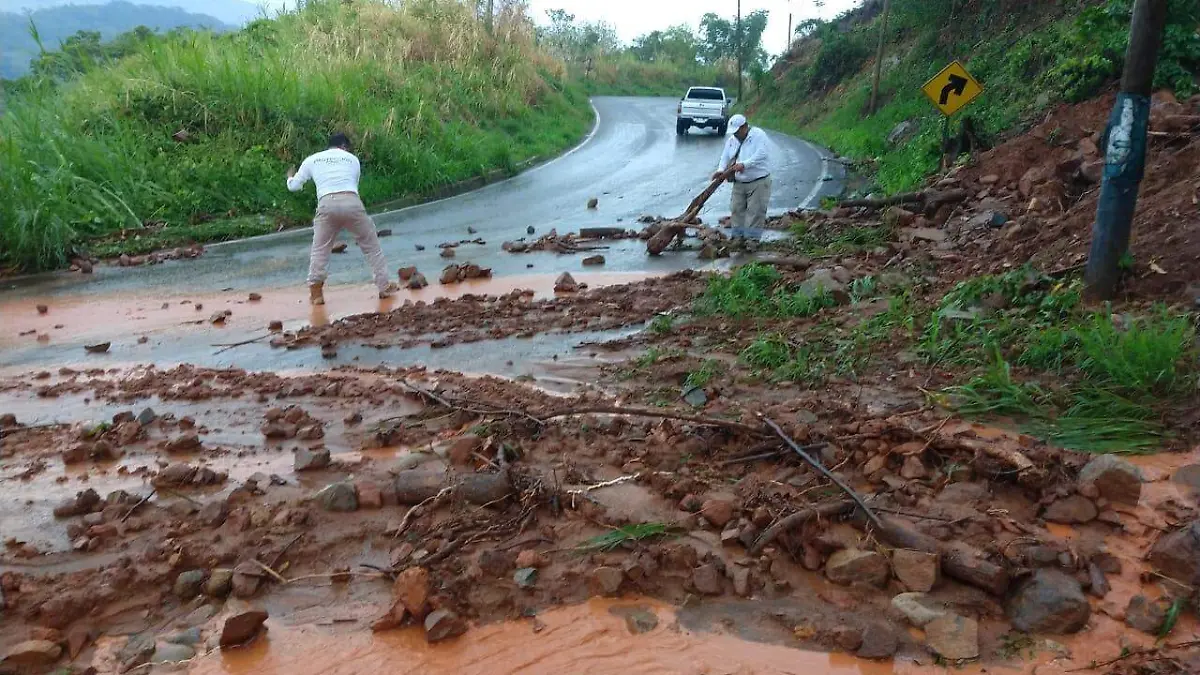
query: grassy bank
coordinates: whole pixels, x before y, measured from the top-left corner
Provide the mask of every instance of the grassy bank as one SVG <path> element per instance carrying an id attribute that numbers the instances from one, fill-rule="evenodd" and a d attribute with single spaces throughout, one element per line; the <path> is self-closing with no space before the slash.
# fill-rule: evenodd
<path id="1" fill-rule="evenodd" d="M 845 22 L 814 25 L 759 90 L 751 106 L 762 123 L 808 136 L 847 157 L 865 161 L 881 189 L 891 192 L 911 189 L 939 166 L 942 117 L 919 90 L 922 84 L 953 59 L 961 59 L 987 90 L 955 118 L 955 129 L 965 115 L 971 117 L 982 137 L 995 139 L 1036 119 L 1039 112 L 1060 102 L 1076 102 L 1093 96 L 1120 77 L 1128 35 L 1131 0 L 1073 0 L 1057 3 L 974 0 L 956 3 L 944 0 L 893 0 L 878 112 L 867 115 L 879 19 L 853 14 Z M 1193 0 L 1171 0 L 1168 26 L 1155 83 L 1186 97 L 1197 90 L 1195 74 L 1200 66 L 1200 39 L 1194 30 L 1200 21 L 1200 9 Z M 889 144 L 888 135 L 905 120 L 914 125 L 910 136 Z"/>
<path id="2" fill-rule="evenodd" d="M 563 66 L 535 48 L 531 24 L 523 15 L 503 15 L 492 39 L 464 4 L 450 0 L 422 0 L 398 8 L 374 2 L 309 1 L 301 11 L 254 23 L 234 35 L 195 33 L 156 38 L 118 63 L 91 68 L 66 82 L 21 82 L 0 125 L 0 267 L 31 271 L 63 265 L 74 247 L 106 239 L 111 250 L 143 233 L 170 244 L 174 234 L 204 239 L 253 234 L 309 218 L 313 194 L 290 195 L 282 182 L 286 168 L 321 147 L 330 130 L 347 130 L 356 140 L 365 167 L 361 191 L 367 204 L 432 192 L 437 188 L 567 148 L 587 133 L 592 113 L 582 88 L 569 84 Z M 172 138 L 182 129 L 186 140 Z"/>

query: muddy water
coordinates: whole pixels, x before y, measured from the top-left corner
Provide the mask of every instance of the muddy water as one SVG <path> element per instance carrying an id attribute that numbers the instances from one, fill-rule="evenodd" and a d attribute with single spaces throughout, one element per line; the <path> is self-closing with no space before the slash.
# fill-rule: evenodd
<path id="1" fill-rule="evenodd" d="M 694 633 L 680 626 L 672 608 L 646 602 L 619 602 L 596 600 L 581 605 L 556 609 L 529 620 L 477 627 L 455 641 L 439 645 L 427 645 L 418 629 L 411 629 L 374 634 L 361 630 L 344 633 L 316 625 L 292 626 L 271 624 L 267 637 L 246 649 L 197 658 L 188 673 L 195 675 L 248 675 L 252 673 L 287 673 L 291 675 L 329 675 L 374 673 L 411 674 L 449 673 L 490 675 L 590 673 L 657 674 L 737 673 L 790 673 L 810 675 L 882 675 L 920 671 L 887 663 L 866 662 L 847 657 L 745 641 L 726 635 Z M 620 609 L 636 606 L 652 610 L 658 616 L 658 626 L 647 634 L 631 635 Z"/>

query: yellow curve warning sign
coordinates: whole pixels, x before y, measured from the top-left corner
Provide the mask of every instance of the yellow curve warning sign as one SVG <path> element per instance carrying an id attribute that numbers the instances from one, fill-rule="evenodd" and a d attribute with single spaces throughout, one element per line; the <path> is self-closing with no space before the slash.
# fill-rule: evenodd
<path id="1" fill-rule="evenodd" d="M 935 106 L 946 116 L 952 115 L 984 92 L 982 85 L 957 61 L 953 61 L 923 86 L 922 90 Z"/>

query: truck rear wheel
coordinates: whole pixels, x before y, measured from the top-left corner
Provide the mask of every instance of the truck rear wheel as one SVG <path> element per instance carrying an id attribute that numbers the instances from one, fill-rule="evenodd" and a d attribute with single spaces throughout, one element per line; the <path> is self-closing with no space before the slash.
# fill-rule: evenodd
<path id="1" fill-rule="evenodd" d="M 690 126 L 688 122 L 681 121 L 677 121 L 677 135 L 681 136 L 686 135 Z"/>
<path id="2" fill-rule="evenodd" d="M 727 123 L 723 123 L 717 127 L 717 131 L 719 136 L 727 136 L 728 127 Z"/>

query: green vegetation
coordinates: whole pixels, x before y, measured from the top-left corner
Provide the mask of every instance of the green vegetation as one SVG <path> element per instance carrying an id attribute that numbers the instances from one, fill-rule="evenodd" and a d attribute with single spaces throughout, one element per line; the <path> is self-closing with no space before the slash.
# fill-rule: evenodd
<path id="1" fill-rule="evenodd" d="M 782 276 L 773 266 L 757 263 L 751 263 L 740 268 L 728 277 L 718 276 L 712 278 L 704 294 L 696 301 L 696 311 L 701 314 L 719 314 L 737 318 L 746 317 L 801 318 L 814 315 L 825 308 L 835 306 L 837 301 L 822 288 L 812 289 L 792 288 L 782 282 Z"/>
<path id="2" fill-rule="evenodd" d="M 802 39 L 795 44 L 781 77 L 763 79 L 750 106 L 760 124 L 805 134 L 846 156 L 865 161 L 883 190 L 893 192 L 911 189 L 937 168 L 941 155 L 941 117 L 920 91 L 920 86 L 951 60 L 960 59 L 985 86 L 986 92 L 955 118 L 970 117 L 982 138 L 995 137 L 1037 117 L 1038 112 L 1059 101 L 1074 102 L 1094 96 L 1120 75 L 1127 43 L 1132 0 L 1071 0 L 1055 3 L 1012 3 L 1001 0 L 893 0 L 878 112 L 867 116 L 878 18 L 864 23 L 854 11 L 834 22 L 806 22 L 797 29 Z M 1155 81 L 1156 86 L 1174 89 L 1183 98 L 1198 90 L 1194 75 L 1200 68 L 1200 38 L 1195 29 L 1200 20 L 1200 6 L 1193 0 L 1170 0 L 1168 25 Z M 913 126 L 912 136 L 890 145 L 887 136 L 905 120 Z"/>
<path id="3" fill-rule="evenodd" d="M 665 523 L 652 522 L 627 525 L 615 528 L 604 534 L 594 537 L 583 542 L 576 549 L 580 551 L 612 551 L 625 545 L 635 543 L 649 539 L 660 539 L 672 536 L 676 533 L 676 529 Z"/>
<path id="4" fill-rule="evenodd" d="M 659 314 L 651 322 L 648 329 L 652 334 L 661 336 L 669 334 L 673 331 L 674 321 L 673 317 L 668 314 Z"/>
<path id="5" fill-rule="evenodd" d="M 789 246 L 796 252 L 815 257 L 838 255 L 847 255 L 884 246 L 895 239 L 894 230 L 884 224 L 812 229 L 807 222 L 802 221 L 794 224 L 790 229 L 791 238 L 782 244 Z"/>
<path id="6" fill-rule="evenodd" d="M 947 390 L 947 401 L 965 414 L 982 417 L 1001 416 L 1020 420 L 1029 432 L 1063 447 L 1096 452 L 1135 452 L 1159 446 L 1165 434 L 1162 418 L 1173 397 L 1196 391 L 1196 331 L 1192 318 L 1159 306 L 1146 316 L 1131 316 L 1084 309 L 1081 302 L 1079 283 L 1056 282 L 1024 268 L 998 277 L 982 277 L 958 284 L 932 312 L 918 343 L 918 352 L 931 364 L 974 368 L 978 372 L 964 384 Z M 1022 378 L 1015 375 L 1013 363 L 1022 369 Z"/>
<path id="7" fill-rule="evenodd" d="M 721 363 L 713 359 L 706 359 L 699 368 L 689 373 L 685 381 L 685 387 L 689 387 L 702 388 L 708 385 L 722 370 Z"/>
<path id="8" fill-rule="evenodd" d="M 590 95 L 657 95 L 679 97 L 691 86 L 717 86 L 731 88 L 737 83 L 737 37 L 734 20 L 707 13 L 702 19 L 698 33 L 685 24 L 639 36 L 629 45 L 621 45 L 613 26 L 603 22 L 581 22 L 564 10 L 549 10 L 549 25 L 539 30 L 540 43 L 566 63 L 573 78 L 582 82 Z M 762 47 L 762 35 L 767 25 L 767 12 L 755 11 L 743 18 L 742 54 L 747 70 L 754 74 L 764 73 L 768 57 Z"/>
<path id="9" fill-rule="evenodd" d="M 319 0 L 274 20 L 257 20 L 238 33 L 219 35 L 204 32 L 145 37 L 134 52 L 114 63 L 78 62 L 78 72 L 26 79 L 9 88 L 8 108 L 0 124 L 0 266 L 31 271 L 64 265 L 73 248 L 98 239 L 136 244 L 139 233 L 171 242 L 172 227 L 197 226 L 190 234 L 224 236 L 275 229 L 275 222 L 305 221 L 312 214 L 312 193 L 288 194 L 282 180 L 287 168 L 321 147 L 330 131 L 345 130 L 353 136 L 365 167 L 361 190 L 366 203 L 427 194 L 442 186 L 562 150 L 577 141 L 592 123 L 584 92 L 568 83 L 563 65 L 535 47 L 532 23 L 517 11 L 500 15 L 493 40 L 465 4 L 448 0 L 420 0 L 395 6 L 369 0 L 352 4 Z M 269 221 L 247 220 L 229 232 L 222 226 L 198 227 L 215 219 L 264 214 Z"/>

